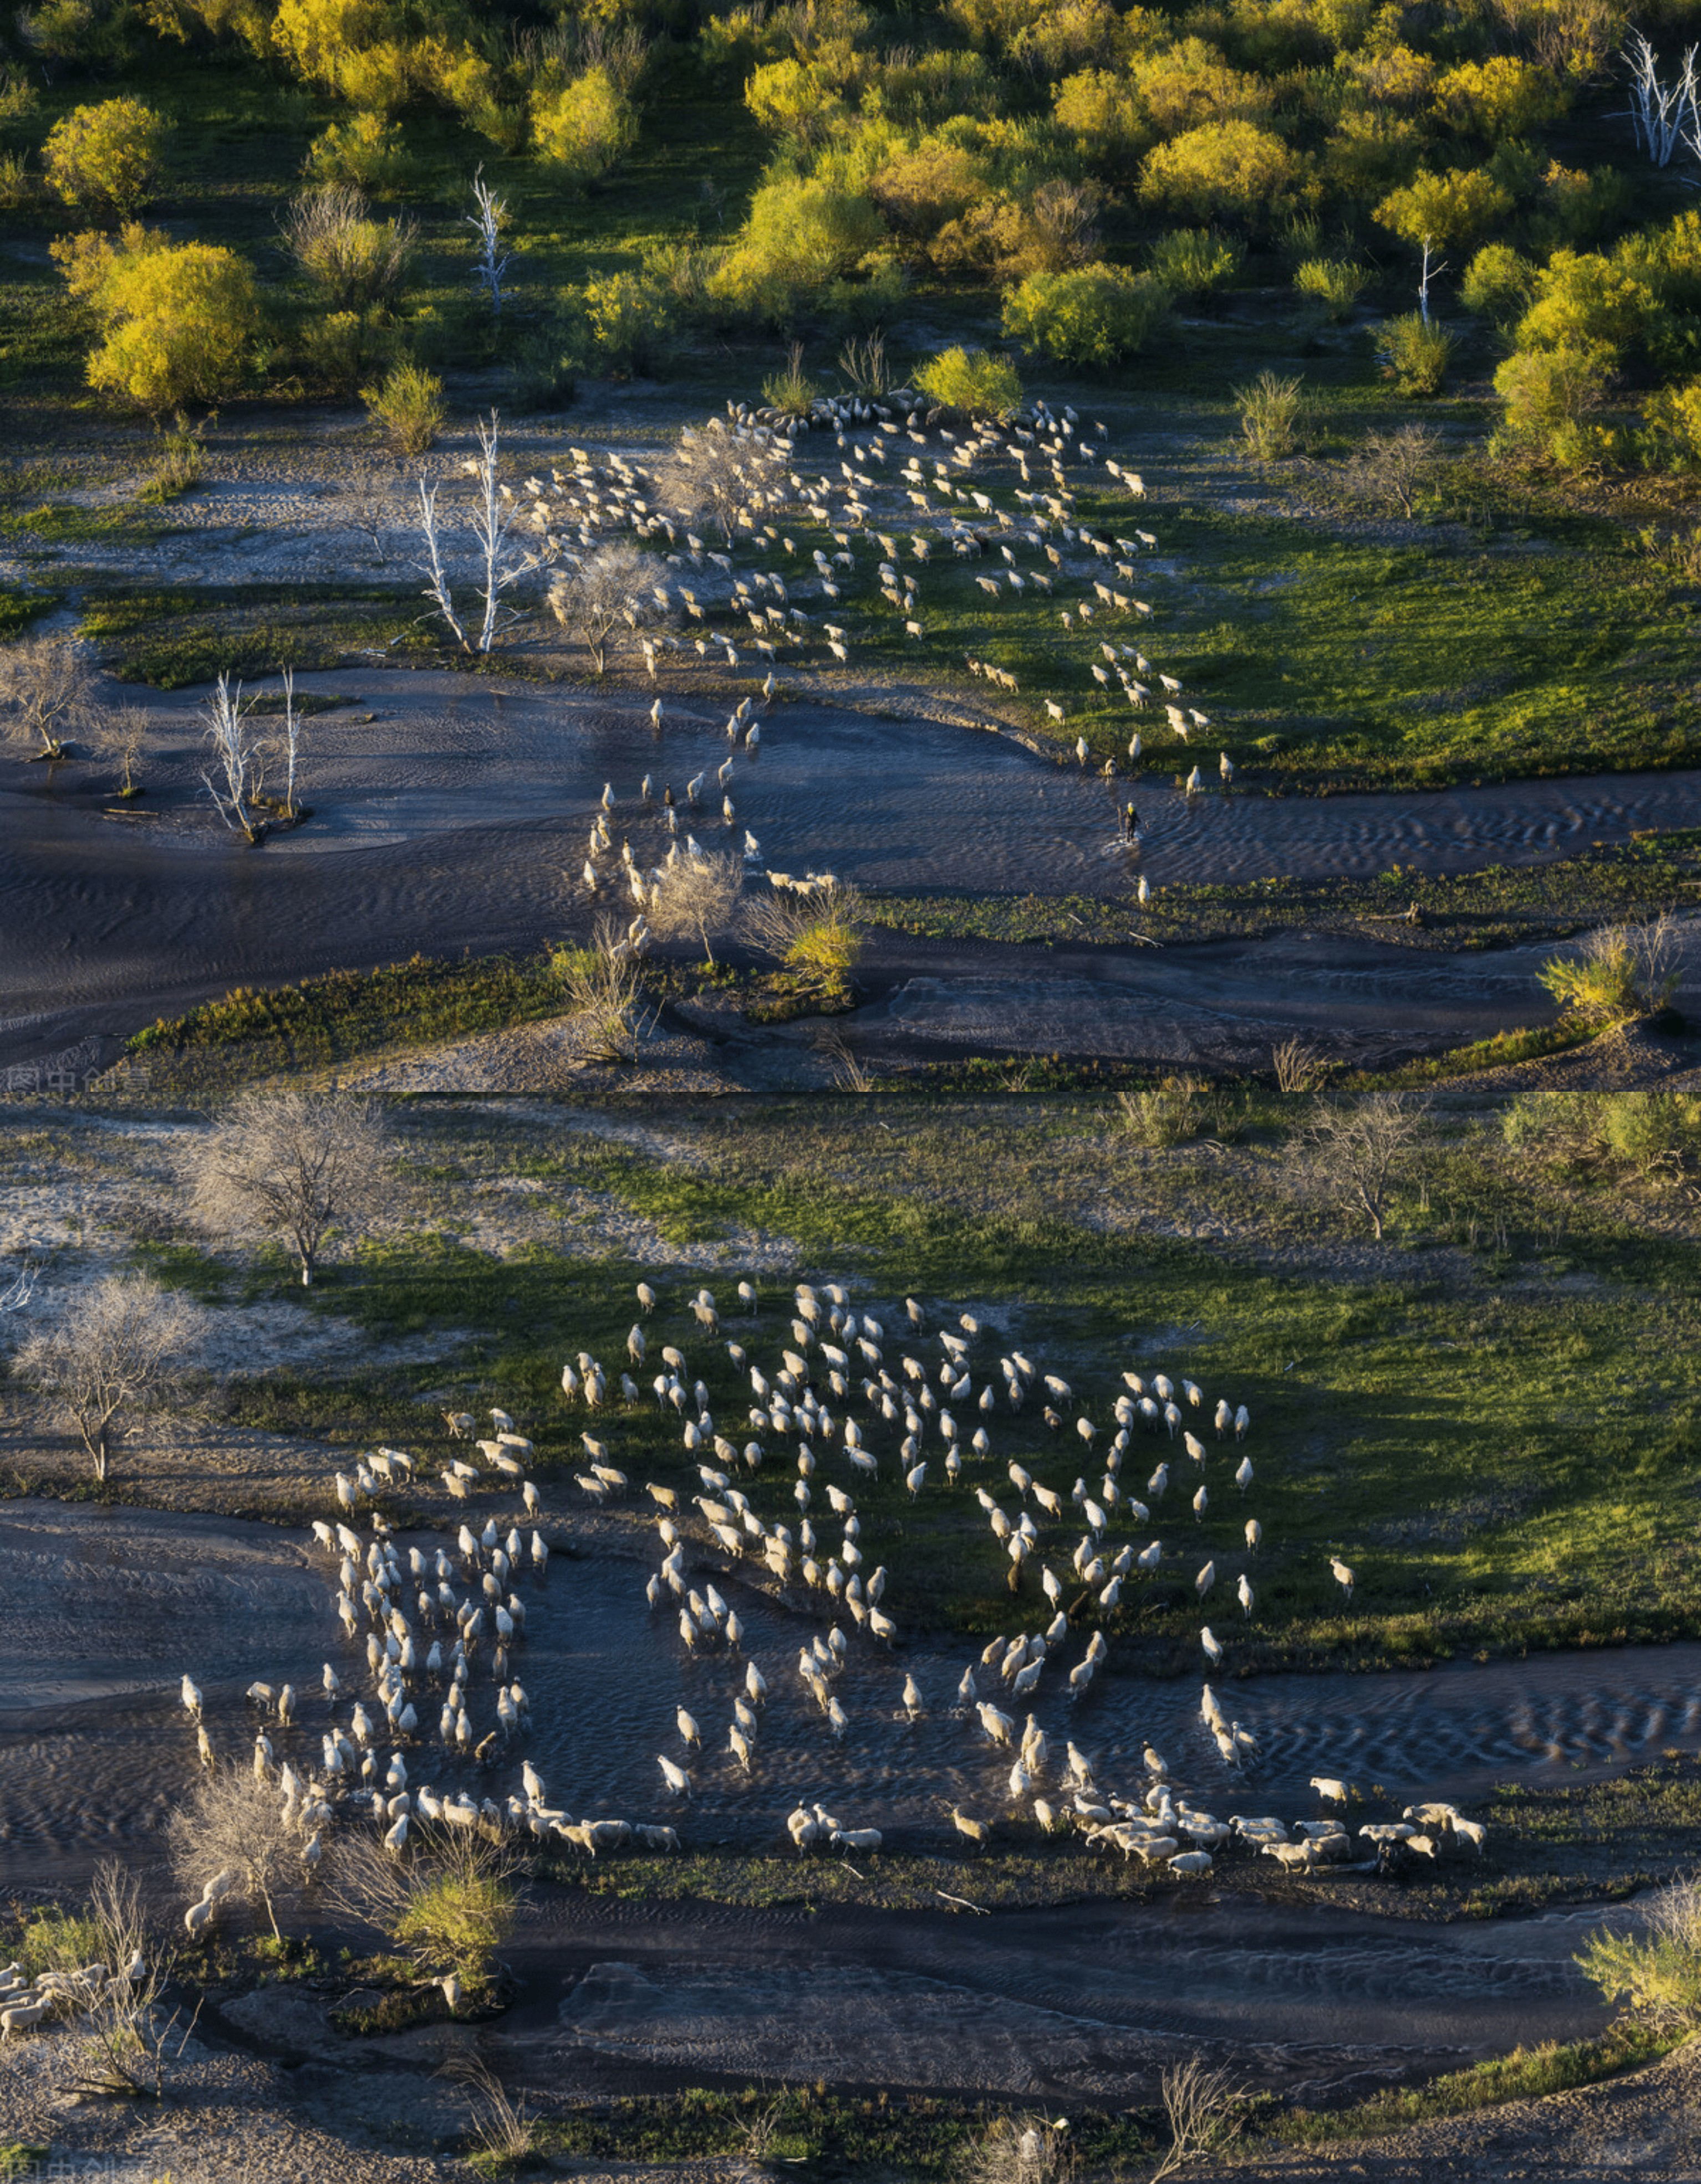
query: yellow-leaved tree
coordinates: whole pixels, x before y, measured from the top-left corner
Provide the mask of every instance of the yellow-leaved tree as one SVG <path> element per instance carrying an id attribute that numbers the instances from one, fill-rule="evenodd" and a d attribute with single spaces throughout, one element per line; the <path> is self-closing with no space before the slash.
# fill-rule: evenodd
<path id="1" fill-rule="evenodd" d="M 250 367 L 261 315 L 257 286 L 248 265 L 227 248 L 196 242 L 174 243 L 163 234 L 131 224 L 117 238 L 86 233 L 53 245 L 72 292 L 91 308 L 101 332 L 86 363 L 87 383 L 131 408 L 158 416 L 190 404 L 215 404 L 240 387 Z"/>

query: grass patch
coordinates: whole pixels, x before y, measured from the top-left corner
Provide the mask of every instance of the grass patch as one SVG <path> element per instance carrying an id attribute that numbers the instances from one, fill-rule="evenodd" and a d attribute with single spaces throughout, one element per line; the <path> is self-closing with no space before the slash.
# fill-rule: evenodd
<path id="1" fill-rule="evenodd" d="M 172 527 L 138 514 L 133 506 L 120 504 L 87 505 L 59 502 L 0 514 L 0 538 L 38 541 L 48 545 L 92 543 L 138 548 L 152 546 L 170 533 Z"/>
<path id="2" fill-rule="evenodd" d="M 101 651 L 103 663 L 118 679 L 170 689 L 214 681 L 219 673 L 271 673 L 286 666 L 305 671 L 336 668 L 354 655 L 381 652 L 399 660 L 434 655 L 438 649 L 410 593 L 388 588 L 303 588 L 287 593 L 269 587 L 114 591 L 92 599 L 82 616 L 79 632 Z"/>
<path id="3" fill-rule="evenodd" d="M 22 635 L 41 617 L 60 605 L 63 595 L 58 592 L 0 586 L 0 644 Z"/>
<path id="4" fill-rule="evenodd" d="M 1324 2112 L 1297 2110 L 1278 2124 L 1271 2136 L 1282 2144 L 1319 2145 L 1383 2136 L 1442 2118 L 1464 2114 L 1520 2100 L 1537 2098 L 1602 2081 L 1657 2059 L 1679 2044 L 1685 2034 L 1653 2035 L 1627 2024 L 1615 2027 L 1600 2039 L 1521 2048 L 1413 2088 L 1380 2093 L 1352 2108 Z"/>
<path id="5" fill-rule="evenodd" d="M 238 989 L 175 1020 L 160 1019 L 131 1039 L 125 1054 L 148 1063 L 150 1096 L 201 1095 L 232 1087 L 254 1076 L 324 1067 L 394 1045 L 427 1043 L 546 1017 L 561 1008 L 560 987 L 544 960 L 492 956 L 458 962 L 420 956 L 369 972 L 338 971 L 295 985 L 268 989 Z"/>

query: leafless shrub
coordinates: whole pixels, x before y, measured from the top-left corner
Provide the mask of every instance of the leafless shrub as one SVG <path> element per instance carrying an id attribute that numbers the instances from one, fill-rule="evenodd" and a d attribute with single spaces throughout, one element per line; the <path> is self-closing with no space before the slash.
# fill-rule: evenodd
<path id="1" fill-rule="evenodd" d="M 718 530 L 725 543 L 731 543 L 739 527 L 739 515 L 784 505 L 790 491 L 784 457 L 767 441 L 729 432 L 717 418 L 701 431 L 684 430 L 659 488 L 667 505 L 685 518 L 701 521 Z"/>
<path id="2" fill-rule="evenodd" d="M 652 593 L 657 571 L 655 560 L 633 546 L 619 541 L 602 547 L 555 577 L 549 593 L 549 607 L 561 627 L 589 650 L 597 676 L 605 673 L 609 659 L 643 628 L 661 618 L 661 610 Z"/>
<path id="3" fill-rule="evenodd" d="M 1272 1064 L 1279 1091 L 1290 1095 L 1312 1093 L 1319 1088 L 1328 1073 L 1327 1060 L 1296 1035 L 1272 1049 Z"/>
<path id="4" fill-rule="evenodd" d="M 20 1347 L 14 1364 L 20 1377 L 47 1395 L 84 1443 L 99 1482 L 107 1479 L 111 1452 L 140 1415 L 164 1406 L 176 1392 L 181 1373 L 202 1340 L 204 1317 L 191 1301 L 164 1289 L 150 1276 L 113 1274 L 67 1297 L 47 1324 L 31 1335 Z"/>
<path id="5" fill-rule="evenodd" d="M 560 951 L 555 961 L 565 994 L 575 1018 L 579 1054 L 583 1060 L 610 1064 L 637 1061 L 639 1044 L 650 1015 L 639 967 L 633 951 L 612 920 L 600 920 L 593 948 Z"/>
<path id="6" fill-rule="evenodd" d="M 666 866 L 645 905 L 645 919 L 659 939 L 694 935 L 703 947 L 708 962 L 713 964 L 712 938 L 732 924 L 744 888 L 745 865 L 738 852 L 698 851 Z"/>
<path id="7" fill-rule="evenodd" d="M 1055 177 L 1039 187 L 1031 201 L 1033 216 L 1057 268 L 1062 270 L 1085 265 L 1096 256 L 1100 242 L 1096 222 L 1103 197 L 1096 186 Z"/>
<path id="8" fill-rule="evenodd" d="M 470 2129 L 482 2154 L 498 2164 L 518 2164 L 531 2157 L 536 2137 L 536 2125 L 522 2099 L 510 2097 L 487 2059 L 475 2052 L 466 2050 L 451 2056 L 443 2067 L 443 2075 L 460 2082 L 468 2093 Z"/>
<path id="9" fill-rule="evenodd" d="M 277 1785 L 259 1779 L 244 1766 L 212 1769 L 198 1781 L 186 1804 L 172 1814 L 166 1829 L 168 1853 L 175 1879 L 193 1899 L 199 1899 L 215 1877 L 225 1873 L 233 1877 L 225 1899 L 245 1902 L 256 1920 L 264 1916 L 276 1939 L 282 1940 L 279 1914 L 305 1885 L 307 1869 L 302 1860 L 303 1840 L 294 1814 L 287 1810 Z"/>
<path id="10" fill-rule="evenodd" d="M 72 2024 L 81 2052 L 76 2091 L 85 2095 L 161 2096 L 167 2050 L 179 2020 L 162 2009 L 163 1993 L 176 1969 L 177 1955 L 150 1935 L 144 1914 L 140 1882 L 135 1872 L 114 1861 L 102 1861 L 92 1876 L 87 1915 L 94 1934 L 93 1957 L 106 1975 L 79 1981 Z"/>
<path id="11" fill-rule="evenodd" d="M 866 399 L 875 400 L 887 393 L 892 382 L 887 360 L 885 335 L 878 329 L 862 339 L 850 338 L 842 348 L 838 359 L 839 370 L 853 393 Z"/>
<path id="12" fill-rule="evenodd" d="M 1381 508 L 1393 507 L 1409 520 L 1414 514 L 1418 496 L 1434 473 L 1443 442 L 1434 427 L 1410 423 L 1391 432 L 1370 433 L 1340 470 L 1341 485 L 1352 497 Z"/>
<path id="13" fill-rule="evenodd" d="M 102 717 L 101 743 L 104 752 L 117 761 L 121 770 L 120 792 L 126 799 L 137 793 L 136 770 L 144 746 L 150 717 L 146 709 L 131 703 L 111 708 Z"/>
<path id="14" fill-rule="evenodd" d="M 1152 2173 L 1151 2184 L 1160 2184 L 1193 2162 L 1216 2153 L 1235 2132 L 1241 2096 L 1225 2069 L 1210 2069 L 1195 2057 L 1163 2073 L 1160 2095 L 1171 2134 L 1171 2142 Z"/>
<path id="15" fill-rule="evenodd" d="M 1308 1130 L 1314 1178 L 1324 1190 L 1360 1208 L 1369 1220 L 1375 1237 L 1380 1240 L 1390 1200 L 1427 1125 L 1428 1099 L 1401 1092 L 1382 1092 L 1348 1100 L 1316 1100 Z"/>
<path id="16" fill-rule="evenodd" d="M 494 317 L 499 319 L 507 292 L 503 283 L 511 258 L 502 248 L 503 233 L 506 224 L 507 205 L 482 179 L 482 167 L 476 175 L 471 186 L 475 211 L 464 216 L 462 222 L 473 229 L 477 246 L 474 267 L 475 281 L 490 301 Z"/>
<path id="17" fill-rule="evenodd" d="M 64 736 L 86 717 L 92 703 L 94 679 L 81 649 L 66 640 L 44 637 L 22 639 L 0 649 L 0 699 L 14 735 L 39 744 L 38 756 L 57 758 L 63 755 Z"/>
<path id="18" fill-rule="evenodd" d="M 185 1154 L 192 1218 L 218 1237 L 263 1237 L 282 1244 L 299 1266 L 302 1284 L 308 1287 L 331 1231 L 358 1229 L 379 1211 L 389 1186 L 391 1145 L 381 1106 L 355 1095 L 289 1088 L 247 1089 Z"/>
<path id="19" fill-rule="evenodd" d="M 966 2184 L 1070 2184 L 1078 2165 L 1064 2120 L 1051 2120 L 1040 2113 L 996 2118 L 968 2148 L 960 2170 Z"/>

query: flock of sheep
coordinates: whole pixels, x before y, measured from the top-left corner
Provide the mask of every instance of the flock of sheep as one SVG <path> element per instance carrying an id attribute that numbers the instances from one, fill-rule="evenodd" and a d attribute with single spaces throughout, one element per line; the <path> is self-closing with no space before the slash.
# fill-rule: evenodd
<path id="1" fill-rule="evenodd" d="M 949 1806 L 951 1830 L 964 1846 L 984 1846 L 1000 1826 L 1062 1833 L 1180 1876 L 1202 1876 L 1228 1846 L 1246 1846 L 1297 1873 L 1355 1863 L 1355 1845 L 1337 1814 L 1352 1796 L 1347 1782 L 1313 1776 L 1325 1818 L 1215 1815 L 1181 1788 L 1166 1758 L 1147 1746 L 1141 1782 L 1109 1786 L 1072 1736 L 1049 1734 L 1038 1719 L 1046 1693 L 1073 1707 L 1085 1698 L 1108 1653 L 1101 1622 L 1176 1551 L 1155 1535 L 1143 1549 L 1108 1534 L 1146 1526 L 1178 1485 L 1195 1523 L 1208 1508 L 1213 1441 L 1241 1497 L 1254 1486 L 1248 1412 L 1187 1380 L 1126 1371 L 1101 1426 L 1069 1383 L 1014 1349 L 996 1358 L 990 1332 L 969 1312 L 927 1334 L 928 1312 L 908 1298 L 897 1341 L 836 1282 L 796 1287 L 788 1334 L 767 1365 L 722 1334 L 714 1296 L 705 1289 L 689 1301 L 699 1336 L 718 1340 L 749 1392 L 740 1424 L 718 1423 L 681 1346 L 646 1334 L 658 1298 L 642 1283 L 624 1370 L 583 1352 L 561 1370 L 562 1396 L 587 1415 L 577 1488 L 600 1506 L 632 1490 L 611 1445 L 622 1421 L 652 1401 L 676 1424 L 702 1490 L 648 1485 L 663 1560 L 646 1584 L 651 1610 L 674 1613 L 683 1662 L 717 1652 L 744 1660 L 743 1675 L 721 1745 L 682 1702 L 672 1717 L 678 1747 L 656 1755 L 666 1794 L 689 1801 L 695 1768 L 719 1763 L 755 1778 L 776 1663 L 749 1658 L 745 1624 L 704 1565 L 814 1621 L 795 1674 L 826 1728 L 821 1758 L 851 1724 L 836 1687 L 856 1645 L 890 1650 L 901 1634 L 883 1606 L 888 1573 L 867 1567 L 856 1491 L 885 1474 L 912 1498 L 961 1493 L 984 1513 L 1015 1595 L 1044 1599 L 1046 1624 L 992 1640 L 965 1669 L 949 1707 L 986 1771 L 984 1811 Z M 316 1543 L 337 1562 L 334 1609 L 350 1645 L 363 1646 L 370 1695 L 348 1702 L 343 1674 L 327 1662 L 322 1684 L 330 1719 L 305 1776 L 258 1730 L 252 1765 L 275 1788 L 310 1873 L 332 1819 L 365 1819 L 399 1857 L 418 1825 L 526 1836 L 589 1857 L 626 1845 L 677 1850 L 675 1826 L 574 1816 L 553 1803 L 529 1758 L 505 1800 L 410 1782 L 421 1747 L 436 1747 L 447 1767 L 487 1771 L 510 1765 L 531 1708 L 513 1664 L 527 1631 L 521 1575 L 548 1568 L 543 1535 L 496 1518 L 402 1548 L 370 1498 L 412 1474 L 406 1452 L 381 1448 L 336 1479 L 341 1516 L 314 1524 Z M 453 1454 L 441 1479 L 458 1500 L 494 1483 L 540 1514 L 531 1441 L 498 1409 L 485 1440 L 468 1412 L 446 1412 L 449 1435 L 482 1460 Z M 1482 1846 L 1483 1830 L 1449 1805 L 1432 1802 L 1358 1829 L 1358 1854 L 1380 1859 Z M 996 1466 L 991 1436 L 1001 1418 L 1034 1408 L 1057 1447 L 1074 1446 L 1098 1478 L 1048 1486 L 1034 1457 Z M 795 1848 L 878 1852 L 884 1830 L 800 1800 L 783 1821 Z M 1257 1736 L 1226 1714 L 1207 1682 L 1200 1716 L 1224 1767 L 1235 1777 L 1258 1754 Z M 281 1731 L 298 1727 L 302 1708 L 293 1686 L 254 1683 L 247 1694 Z M 936 1710 L 916 1680 L 893 1664 L 894 1713 L 919 1724 Z M 184 1918 L 192 1936 L 212 1924 L 231 1876 L 216 1875 Z M 186 1674 L 181 1691 L 206 1764 L 215 1763 L 197 1685 Z M 494 1720 L 481 1728 L 470 1696 L 476 1669 L 495 1685 Z M 1139 1435 L 1160 1457 L 1137 1492 L 1128 1481 Z M 1213 1557 L 1191 1581 L 1202 1607 L 1218 1581 Z M 1243 1567 L 1235 1592 L 1248 1620 L 1257 1596 Z M 1200 1642 L 1213 1668 L 1226 1648 L 1205 1622 Z M 1258 1518 L 1243 1523 L 1248 1564 L 1263 1542 Z M 784 1476 L 784 1515 L 757 1508 Z M 1072 1550 L 1043 1528 L 1080 1524 Z M 1065 1669 L 1080 1623 L 1091 1624 L 1085 1650 Z M 1334 1558 L 1334 1578 L 1350 1596 L 1354 1573 Z M 739 1299 L 756 1314 L 756 1291 L 742 1282 Z"/>

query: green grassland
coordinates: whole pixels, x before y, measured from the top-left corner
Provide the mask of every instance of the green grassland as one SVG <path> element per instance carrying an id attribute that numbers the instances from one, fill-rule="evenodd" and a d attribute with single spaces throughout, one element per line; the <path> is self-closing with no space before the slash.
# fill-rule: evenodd
<path id="1" fill-rule="evenodd" d="M 1225 1630 L 1230 1671 L 1304 1662 L 1419 1662 L 1471 1651 L 1643 1640 L 1701 1631 L 1701 1544 L 1693 1514 L 1700 1249 L 1670 1192 L 1623 1167 L 1553 1173 L 1504 1152 L 1492 1114 L 1440 1123 L 1398 1197 L 1380 1273 L 1354 1273 L 1357 1233 L 1347 1209 L 1295 1194 L 1305 1105 L 1268 1095 L 1242 1110 L 1234 1145 L 1213 1139 L 1155 1153 L 1134 1143 L 1102 1100 L 755 1100 L 632 1110 L 635 1145 L 586 1128 L 434 1106 L 409 1117 L 410 1207 L 404 1231 L 364 1245 L 304 1299 L 281 1263 L 225 1268 L 169 1227 L 142 1249 L 163 1273 L 214 1295 L 270 1295 L 350 1318 L 375 1339 L 442 1333 L 439 1362 L 332 1379 L 276 1372 L 230 1390 L 244 1424 L 348 1444 L 438 1446 L 444 1390 L 474 1408 L 498 1401 L 526 1421 L 552 1491 L 571 1498 L 583 1417 L 561 1402 L 560 1362 L 583 1347 L 616 1365 L 623 1355 L 634 1282 L 657 1271 L 598 1242 L 599 1203 L 643 1216 L 665 1240 L 711 1246 L 704 1271 L 667 1276 L 652 1338 L 682 1341 L 717 1412 L 742 1412 L 738 1379 L 721 1346 L 696 1337 L 684 1306 L 699 1279 L 729 1289 L 745 1268 L 734 1231 L 781 1239 L 799 1276 L 837 1271 L 886 1307 L 906 1294 L 977 1310 L 1071 1380 L 1102 1426 L 1124 1368 L 1186 1373 L 1251 1407 L 1264 1546 L 1252 1563 L 1258 1616 Z M 965 1491 L 947 1491 L 941 1470 L 914 1504 L 890 1467 L 859 1491 L 867 1554 L 890 1567 L 898 1620 L 986 1634 L 1031 1614 L 1038 1592 L 1010 1595 L 1004 1558 Z M 1228 1585 L 1247 1562 L 1228 1453 L 1207 1437 L 1211 1507 L 1200 1523 L 1181 1508 L 1187 1464 L 1139 1536 L 1166 1535 L 1172 1559 L 1107 1618 L 1118 1658 L 1180 1673 L 1197 1662 L 1192 1568 L 1210 1555 Z M 696 1473 L 651 1404 L 608 1417 L 616 1460 L 631 1475 L 696 1490 Z M 1062 1489 L 1084 1465 L 1074 1434 L 1051 1435 L 1032 1408 L 993 1413 L 994 1478 L 1017 1456 Z M 543 1186 L 524 1199 L 530 1229 L 494 1257 L 459 1233 L 481 1183 L 520 1178 Z M 1180 1446 L 1137 1434 L 1126 1465 L 1132 1491 Z M 772 1346 L 784 1333 L 784 1278 L 765 1275 L 759 1337 Z M 1343 1553 L 1360 1574 L 1350 1607 L 1329 1578 L 1328 1555 Z M 1066 1563 L 1079 1527 L 1045 1523 L 1042 1546 Z M 758 1496 L 790 1507 L 778 1452 Z"/>

